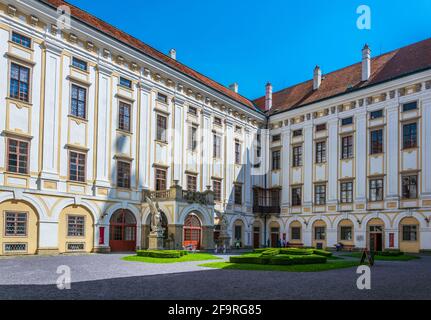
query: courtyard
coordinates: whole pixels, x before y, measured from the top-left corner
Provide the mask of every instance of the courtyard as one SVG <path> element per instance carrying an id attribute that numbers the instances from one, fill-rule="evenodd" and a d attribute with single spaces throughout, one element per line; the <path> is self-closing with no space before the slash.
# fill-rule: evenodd
<path id="1" fill-rule="evenodd" d="M 200 265 L 224 260 L 193 261 L 178 263 L 155 264 L 123 260 L 129 254 L 91 254 L 85 255 L 32 256 L 24 257 L 9 257 L 0 259 L 0 299 L 141 299 L 186 300 L 199 299 L 230 300 L 315 299 L 431 299 L 431 256 L 424 255 L 419 259 L 408 261 L 377 261 L 371 273 L 371 290 L 358 290 L 356 286 L 358 275 L 355 267 L 317 272 L 292 272 L 216 269 L 200 266 Z M 68 266 L 71 271 L 71 289 L 58 290 L 56 283 L 58 277 L 57 270 L 58 266 Z M 219 255 L 221 259 L 228 260 L 229 255 Z M 346 259 L 356 259 L 351 257 L 342 257 Z"/>

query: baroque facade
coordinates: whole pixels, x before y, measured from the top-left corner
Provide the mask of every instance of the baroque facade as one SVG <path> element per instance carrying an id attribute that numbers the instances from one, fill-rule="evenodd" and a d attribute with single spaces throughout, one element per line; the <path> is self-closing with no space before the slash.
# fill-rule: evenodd
<path id="1" fill-rule="evenodd" d="M 156 199 L 162 212 L 165 248 L 181 248 L 188 245 L 210 250 L 217 244 L 221 226 L 226 222 L 231 244 L 246 247 L 282 244 L 331 247 L 338 243 L 357 248 L 396 249 L 412 252 L 431 249 L 431 60 L 431 39 L 371 59 L 367 45 L 362 50 L 362 62 L 326 75 L 317 66 L 312 80 L 274 93 L 268 83 L 265 96 L 252 102 L 240 95 L 236 84 L 227 88 L 177 62 L 175 49 L 165 55 L 81 10 L 58 0 L 0 0 L 0 172 L 0 255 L 49 253 L 125 251 L 148 247 L 151 216 L 145 197 Z M 70 28 L 61 28 L 58 22 L 65 12 L 71 14 Z"/>

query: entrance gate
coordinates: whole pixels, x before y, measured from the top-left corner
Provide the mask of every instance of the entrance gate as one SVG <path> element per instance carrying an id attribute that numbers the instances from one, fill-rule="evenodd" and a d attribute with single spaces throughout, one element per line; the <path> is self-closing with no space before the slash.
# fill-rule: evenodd
<path id="1" fill-rule="evenodd" d="M 135 251 L 136 247 L 136 221 L 134 215 L 128 210 L 120 209 L 115 212 L 111 218 L 110 223 L 110 240 L 109 244 L 112 252 L 125 251 Z"/>

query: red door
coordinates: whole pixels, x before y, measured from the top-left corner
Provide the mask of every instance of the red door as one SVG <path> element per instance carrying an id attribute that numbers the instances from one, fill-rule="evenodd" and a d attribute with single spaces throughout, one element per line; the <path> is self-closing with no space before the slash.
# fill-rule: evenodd
<path id="1" fill-rule="evenodd" d="M 110 223 L 110 247 L 112 252 L 127 251 L 135 251 L 136 247 L 136 221 L 133 214 L 130 211 L 121 209 L 115 212 L 111 218 Z"/>
<path id="2" fill-rule="evenodd" d="M 200 249 L 201 237 L 202 231 L 201 224 L 199 219 L 196 215 L 192 214 L 190 214 L 186 219 L 184 224 L 183 231 L 184 238 L 183 242 L 183 246 L 187 247 L 188 246 L 192 246 L 197 249 Z"/>

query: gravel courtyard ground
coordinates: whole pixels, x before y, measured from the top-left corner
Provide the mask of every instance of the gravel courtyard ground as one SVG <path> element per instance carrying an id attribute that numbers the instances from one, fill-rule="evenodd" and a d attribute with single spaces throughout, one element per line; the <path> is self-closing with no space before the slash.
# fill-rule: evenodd
<path id="1" fill-rule="evenodd" d="M 357 275 L 356 268 L 343 269 L 312 273 L 271 272 L 227 270 L 215 270 L 197 266 L 211 261 L 204 261 L 169 264 L 151 264 L 123 261 L 124 254 L 70 256 L 0 258 L 0 299 L 161 299 L 165 300 L 212 299 L 218 300 L 245 299 L 263 300 L 268 299 L 431 299 L 431 256 L 424 256 L 420 259 L 407 262 L 377 261 L 372 270 L 371 290 L 358 290 L 356 286 Z M 60 265 L 68 265 L 71 270 L 72 282 L 70 290 L 59 290 L 56 285 L 56 281 L 59 276 L 56 272 Z"/>

